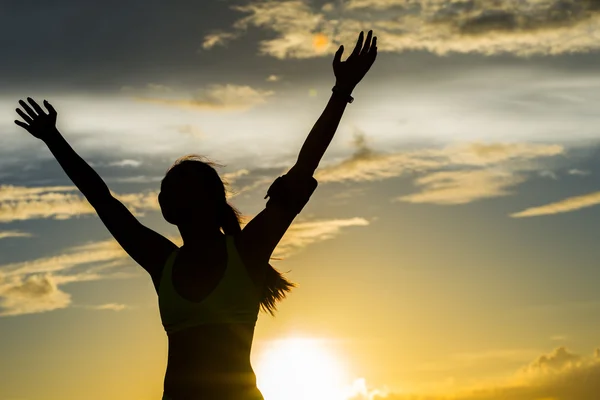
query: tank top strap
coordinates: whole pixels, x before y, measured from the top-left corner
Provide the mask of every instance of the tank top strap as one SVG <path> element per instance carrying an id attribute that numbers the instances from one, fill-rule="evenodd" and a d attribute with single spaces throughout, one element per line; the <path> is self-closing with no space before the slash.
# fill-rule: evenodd
<path id="1" fill-rule="evenodd" d="M 159 287 L 163 287 L 163 284 L 165 280 L 171 280 L 171 275 L 174 263 L 175 258 L 177 255 L 180 249 L 178 246 L 169 256 L 165 262 L 165 263 L 161 272 L 160 284 Z"/>
<path id="2" fill-rule="evenodd" d="M 241 271 L 245 274 L 247 273 L 246 268 L 239 252 L 236 245 L 236 235 L 226 235 L 227 245 L 228 263 L 228 267 L 230 267 L 238 272 Z"/>
<path id="3" fill-rule="evenodd" d="M 238 287 L 249 287 L 253 290 L 257 290 L 254 282 L 250 275 L 250 271 L 248 269 L 237 248 L 234 235 L 227 235 L 228 266 L 229 276 L 233 278 L 233 282 L 231 284 Z"/>

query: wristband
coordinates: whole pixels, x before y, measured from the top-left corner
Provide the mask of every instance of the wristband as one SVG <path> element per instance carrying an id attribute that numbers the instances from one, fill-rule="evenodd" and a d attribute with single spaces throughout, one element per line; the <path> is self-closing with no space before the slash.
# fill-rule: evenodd
<path id="1" fill-rule="evenodd" d="M 346 101 L 351 104 L 354 100 L 354 98 L 346 91 L 337 86 L 335 86 L 332 88 L 332 92 L 340 94 L 346 97 Z"/>
<path id="2" fill-rule="evenodd" d="M 309 200 L 312 194 L 318 185 L 318 182 L 312 176 L 307 182 L 303 179 L 297 180 L 287 174 L 277 178 L 268 189 L 265 199 L 268 197 L 269 199 L 266 206 L 268 208 L 272 206 L 277 205 L 291 211 L 296 215 L 299 214 Z"/>

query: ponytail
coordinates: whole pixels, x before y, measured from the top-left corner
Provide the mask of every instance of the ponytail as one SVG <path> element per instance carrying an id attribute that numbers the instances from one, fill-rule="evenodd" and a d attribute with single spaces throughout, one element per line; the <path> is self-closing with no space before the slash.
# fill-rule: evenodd
<path id="1" fill-rule="evenodd" d="M 221 227 L 224 233 L 228 235 L 235 235 L 241 232 L 241 227 L 239 223 L 239 219 L 241 218 L 241 213 L 226 201 L 222 206 L 220 218 Z"/>
<path id="2" fill-rule="evenodd" d="M 265 273 L 260 304 L 262 310 L 274 316 L 276 309 L 276 303 L 284 299 L 289 291 L 297 285 L 288 280 L 278 271 L 268 264 L 266 268 Z M 235 235 L 241 232 L 240 222 L 241 214 L 235 207 L 233 207 L 226 200 L 221 209 L 221 227 L 226 235 Z"/>

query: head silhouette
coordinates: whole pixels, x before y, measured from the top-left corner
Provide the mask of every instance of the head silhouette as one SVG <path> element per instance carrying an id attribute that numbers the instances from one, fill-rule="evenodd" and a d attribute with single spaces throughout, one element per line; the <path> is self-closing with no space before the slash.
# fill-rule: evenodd
<path id="1" fill-rule="evenodd" d="M 227 204 L 225 186 L 214 167 L 218 164 L 207 160 L 197 155 L 186 155 L 176 160 L 167 172 L 161 183 L 161 190 L 159 196 L 159 202 L 163 216 L 169 223 L 179 226 L 194 224 L 203 229 L 211 228 L 216 230 L 222 227 Z"/>

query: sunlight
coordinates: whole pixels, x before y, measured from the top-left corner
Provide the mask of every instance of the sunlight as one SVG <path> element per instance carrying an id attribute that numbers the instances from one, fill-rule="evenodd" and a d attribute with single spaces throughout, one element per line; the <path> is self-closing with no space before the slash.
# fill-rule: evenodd
<path id="1" fill-rule="evenodd" d="M 346 400 L 347 396 L 346 372 L 341 361 L 323 342 L 316 339 L 300 338 L 290 338 L 282 340 L 274 341 L 264 352 L 258 361 L 256 370 L 257 378 L 257 385 L 267 400 Z"/>
<path id="2" fill-rule="evenodd" d="M 315 50 L 318 51 L 322 51 L 326 50 L 329 43 L 329 40 L 327 36 L 321 33 L 317 33 L 313 38 L 313 45 Z"/>

